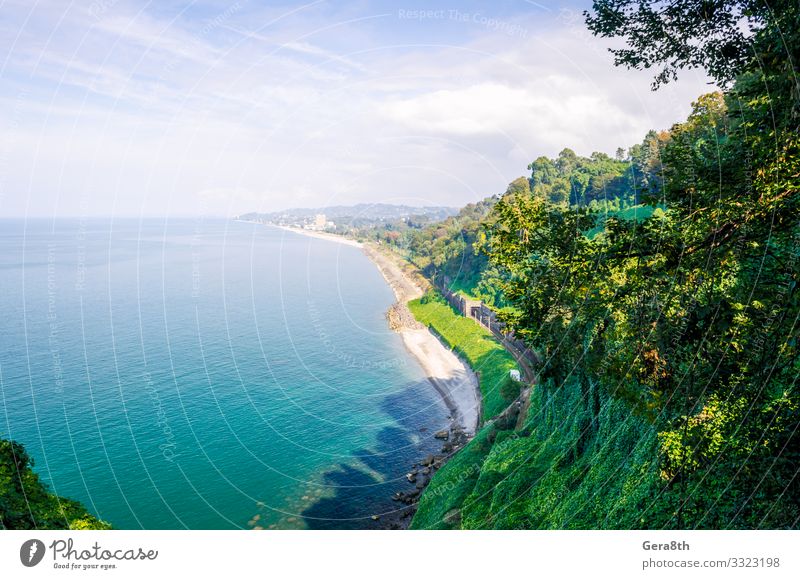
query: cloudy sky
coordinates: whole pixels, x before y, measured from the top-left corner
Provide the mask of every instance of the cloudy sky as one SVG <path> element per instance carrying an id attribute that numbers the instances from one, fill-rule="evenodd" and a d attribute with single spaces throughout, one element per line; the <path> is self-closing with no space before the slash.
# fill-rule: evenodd
<path id="1" fill-rule="evenodd" d="M 589 36 L 580 13 L 590 2 L 472 1 L 314 1 L 306 3 L 225 0 L 173 1 L 88 0 L 84 2 L 16 0 L 0 2 L 0 216 L 129 216 L 232 215 L 248 211 L 377 201 L 423 205 L 461 205 L 501 191 L 539 155 L 553 156 L 566 145 L 582 155 L 638 143 L 649 128 L 665 128 L 686 116 L 692 99 L 711 88 L 700 74 L 686 71 L 679 82 L 651 94 L 649 73 L 614 69 L 606 41 Z"/>

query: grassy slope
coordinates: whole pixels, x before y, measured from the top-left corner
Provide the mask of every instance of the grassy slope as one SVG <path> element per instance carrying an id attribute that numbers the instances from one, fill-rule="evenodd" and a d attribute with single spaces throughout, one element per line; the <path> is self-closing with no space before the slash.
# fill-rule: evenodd
<path id="1" fill-rule="evenodd" d="M 608 217 L 614 216 L 624 221 L 643 221 L 652 216 L 656 208 L 649 205 L 639 204 L 641 205 L 632 206 L 622 210 L 608 213 Z M 604 224 L 602 223 L 597 227 L 591 230 L 586 233 L 587 237 L 592 238 L 596 237 L 598 234 L 604 231 Z"/>
<path id="2" fill-rule="evenodd" d="M 487 420 L 502 412 L 519 394 L 519 386 L 509 379 L 509 370 L 517 367 L 516 361 L 500 344 L 489 331 L 482 327 L 473 320 L 466 318 L 457 313 L 446 303 L 435 301 L 424 303 L 420 300 L 414 300 L 409 303 L 409 308 L 418 320 L 435 331 L 452 349 L 464 358 L 478 375 L 483 407 L 482 419 Z"/>
<path id="3" fill-rule="evenodd" d="M 477 282 L 476 280 L 467 280 L 462 276 L 460 276 L 450 283 L 450 290 L 455 293 L 461 294 L 470 299 L 475 299 Z"/>
<path id="4" fill-rule="evenodd" d="M 648 424 L 632 416 L 621 404 L 600 396 L 604 401 L 597 416 L 576 383 L 557 389 L 544 385 L 533 388 L 527 423 L 520 431 L 507 431 L 503 440 L 494 444 L 480 467 L 480 474 L 462 508 L 462 528 L 547 529 L 637 528 L 644 525 L 643 515 L 651 522 L 667 514 L 648 512 L 662 483 L 659 479 L 655 432 Z"/>
<path id="5" fill-rule="evenodd" d="M 435 475 L 420 499 L 419 507 L 410 526 L 411 529 L 444 529 L 459 528 L 460 508 L 472 491 L 479 477 L 482 465 L 492 446 L 492 435 L 494 427 L 490 424 L 479 431 L 470 443 L 445 464 Z"/>
<path id="6" fill-rule="evenodd" d="M 667 522 L 673 513 L 652 511 L 653 500 L 663 485 L 658 473 L 656 432 L 648 423 L 626 411 L 621 404 L 573 377 L 559 389 L 544 383 L 533 388 L 526 423 L 518 430 L 501 431 L 491 421 L 436 474 L 422 496 L 411 529 L 484 528 L 537 528 L 542 529 L 635 528 L 658 521 Z M 441 302 L 422 303 L 417 299 L 408 306 L 418 319 L 433 329 L 480 373 L 481 390 L 484 398 L 483 419 L 490 420 L 503 410 L 516 395 L 516 391 L 501 395 L 502 385 L 515 361 L 487 331 Z"/>

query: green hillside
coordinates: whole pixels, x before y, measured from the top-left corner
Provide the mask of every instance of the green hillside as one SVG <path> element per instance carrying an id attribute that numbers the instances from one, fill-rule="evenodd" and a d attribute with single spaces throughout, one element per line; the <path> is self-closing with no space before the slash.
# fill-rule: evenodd
<path id="1" fill-rule="evenodd" d="M 655 85 L 670 81 L 684 66 L 702 66 L 725 90 L 698 97 L 688 118 L 665 131 L 648 133 L 641 143 L 613 157 L 597 154 L 583 159 L 567 148 L 555 159 L 540 157 L 529 166 L 531 177 L 513 182 L 469 231 L 476 231 L 458 254 L 459 232 L 425 230 L 415 235 L 436 237 L 442 252 L 428 256 L 428 276 L 447 282 L 456 264 L 471 264 L 457 285 L 497 305 L 501 316 L 543 359 L 524 424 L 504 425 L 491 421 L 494 408 L 483 411 L 488 425 L 435 476 L 421 498 L 412 528 L 613 529 L 780 529 L 800 526 L 800 397 L 798 393 L 800 320 L 800 106 L 791 65 L 800 55 L 800 10 L 796 3 L 717 3 L 698 13 L 694 2 L 677 3 L 669 14 L 657 10 L 655 1 L 603 0 L 588 16 L 588 26 L 597 36 L 625 38 L 632 48 L 615 50 L 618 65 L 659 68 Z M 745 10 L 753 30 L 748 37 L 736 23 L 737 10 Z"/>

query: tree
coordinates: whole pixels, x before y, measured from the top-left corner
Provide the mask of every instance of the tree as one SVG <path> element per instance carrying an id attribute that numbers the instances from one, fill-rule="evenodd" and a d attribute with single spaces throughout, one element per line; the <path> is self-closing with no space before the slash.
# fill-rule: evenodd
<path id="1" fill-rule="evenodd" d="M 32 469 L 33 462 L 22 445 L 13 441 L 0 439 L 0 529 L 109 529 L 110 525 L 94 517 L 78 502 L 51 494 Z"/>
<path id="2" fill-rule="evenodd" d="M 798 6 L 795 0 L 656 0 L 594 0 L 592 12 L 585 12 L 588 27 L 596 35 L 609 38 L 622 37 L 628 45 L 624 48 L 610 49 L 615 57 L 615 64 L 637 69 L 649 69 L 660 65 L 661 69 L 655 76 L 654 88 L 675 79 L 679 70 L 685 68 L 703 68 L 721 86 L 729 86 L 745 68 L 762 59 L 759 52 L 765 49 L 774 54 L 783 52 L 784 58 L 797 57 L 796 33 L 798 20 Z M 767 38 L 770 42 L 758 43 L 753 40 Z M 790 42 L 780 36 L 795 36 Z"/>
<path id="3" fill-rule="evenodd" d="M 559 154 L 555 164 L 563 176 L 571 172 L 577 166 L 579 161 L 578 157 L 574 151 L 568 148 L 564 148 Z"/>
<path id="4" fill-rule="evenodd" d="M 530 184 L 528 179 L 524 177 L 519 177 L 510 183 L 507 188 L 505 194 L 508 195 L 529 195 L 531 191 L 530 188 Z"/>
<path id="5" fill-rule="evenodd" d="M 558 170 L 554 163 L 545 156 L 541 156 L 527 166 L 531 173 L 531 186 L 535 187 L 538 185 L 550 185 L 558 176 Z"/>

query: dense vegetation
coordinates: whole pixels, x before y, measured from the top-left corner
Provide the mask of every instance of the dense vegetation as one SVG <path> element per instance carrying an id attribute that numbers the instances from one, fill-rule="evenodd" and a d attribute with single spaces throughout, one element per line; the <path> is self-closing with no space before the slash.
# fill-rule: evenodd
<path id="1" fill-rule="evenodd" d="M 655 84 L 667 83 L 684 66 L 704 67 L 725 90 L 700 97 L 687 120 L 661 133 L 652 132 L 623 158 L 594 155 L 577 170 L 567 149 L 555 160 L 541 158 L 532 163 L 528 189 L 519 181 L 497 200 L 481 224 L 477 249 L 485 254 L 486 264 L 475 287 L 488 278 L 510 306 L 501 315 L 544 359 L 524 425 L 505 431 L 490 422 L 476 439 L 479 451 L 444 466 L 422 497 L 415 528 L 797 528 L 800 520 L 800 417 L 798 337 L 800 258 L 800 158 L 799 154 L 800 90 L 793 63 L 800 57 L 800 9 L 796 2 L 734 2 L 597 0 L 587 22 L 596 35 L 625 38 L 630 48 L 615 51 L 618 64 L 637 68 L 663 66 Z M 439 505 L 443 484 L 459 480 L 457 497 Z"/>
<path id="2" fill-rule="evenodd" d="M 83 505 L 75 501 L 57 496 L 51 493 L 32 470 L 33 462 L 21 444 L 0 438 L 0 528 L 5 529 L 109 529 L 109 525 L 90 514 Z"/>
<path id="3" fill-rule="evenodd" d="M 650 131 L 641 144 L 631 147 L 627 153 L 619 149 L 614 159 L 597 151 L 589 157 L 580 156 L 566 148 L 555 158 L 540 157 L 528 166 L 531 176 L 518 178 L 511 183 L 503 195 L 496 195 L 464 207 L 456 214 L 438 222 L 408 221 L 401 226 L 393 223 L 374 229 L 371 238 L 389 244 L 402 253 L 431 279 L 450 289 L 477 297 L 501 310 L 511 305 L 503 294 L 499 270 L 490 260 L 486 250 L 487 228 L 497 217 L 496 205 L 501 198 L 508 202 L 513 199 L 535 199 L 564 210 L 577 209 L 595 215 L 596 227 L 589 235 L 597 235 L 609 217 L 630 221 L 646 219 L 656 208 L 639 202 L 643 190 L 653 191 L 658 185 L 657 173 L 661 169 L 658 160 L 659 144 L 666 135 Z"/>

